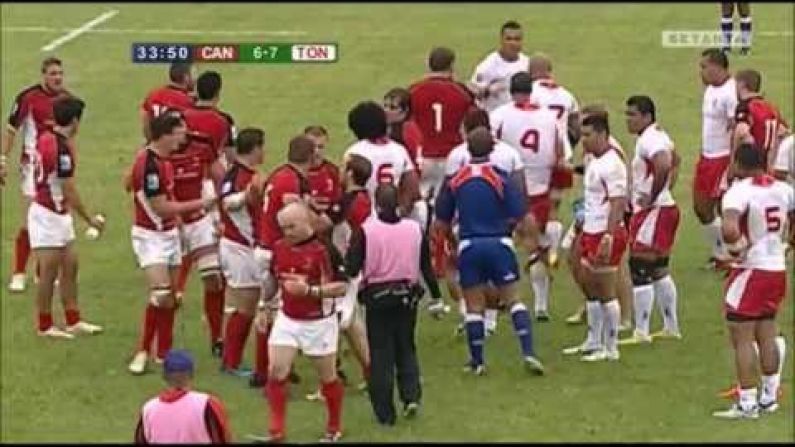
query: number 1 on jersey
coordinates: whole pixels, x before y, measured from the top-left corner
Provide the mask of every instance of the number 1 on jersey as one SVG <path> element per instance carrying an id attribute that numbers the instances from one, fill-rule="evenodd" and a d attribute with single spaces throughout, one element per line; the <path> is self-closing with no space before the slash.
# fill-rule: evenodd
<path id="1" fill-rule="evenodd" d="M 434 102 L 431 106 L 434 112 L 434 128 L 437 133 L 441 133 L 442 129 L 442 104 L 438 102 Z"/>

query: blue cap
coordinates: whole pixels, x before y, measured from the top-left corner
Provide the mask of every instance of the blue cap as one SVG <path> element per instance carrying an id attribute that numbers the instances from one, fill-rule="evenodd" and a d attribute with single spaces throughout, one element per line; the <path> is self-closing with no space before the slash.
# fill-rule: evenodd
<path id="1" fill-rule="evenodd" d="M 166 354 L 164 361 L 164 373 L 169 374 L 169 373 L 192 372 L 194 368 L 193 359 L 189 352 L 184 350 L 171 350 Z"/>

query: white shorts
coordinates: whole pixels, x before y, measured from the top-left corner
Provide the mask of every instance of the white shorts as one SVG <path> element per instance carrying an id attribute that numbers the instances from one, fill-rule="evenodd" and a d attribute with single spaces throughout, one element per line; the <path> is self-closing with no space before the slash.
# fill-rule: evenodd
<path id="1" fill-rule="evenodd" d="M 439 159 L 422 159 L 420 166 L 421 173 L 420 184 L 420 191 L 423 199 L 427 199 L 432 196 L 434 199 L 438 196 L 445 177 L 446 159 L 441 158 Z"/>
<path id="2" fill-rule="evenodd" d="M 233 288 L 257 288 L 261 286 L 261 270 L 254 257 L 254 249 L 222 237 L 219 246 L 219 256 L 223 273 L 228 285 Z"/>
<path id="3" fill-rule="evenodd" d="M 179 234 L 176 228 L 166 231 L 154 231 L 137 226 L 133 226 L 131 232 L 133 249 L 137 259 L 140 268 L 144 269 L 156 265 L 179 266 L 182 260 L 182 253 Z"/>
<path id="4" fill-rule="evenodd" d="M 215 230 L 211 215 L 206 215 L 199 220 L 184 225 L 183 232 L 183 239 L 185 242 L 184 253 L 191 253 L 196 250 L 208 246 L 216 245 L 218 241 L 215 235 Z"/>
<path id="5" fill-rule="evenodd" d="M 307 356 L 325 356 L 333 354 L 337 351 L 339 332 L 339 324 L 335 315 L 316 320 L 309 320 L 305 321 L 292 319 L 279 310 L 275 319 L 268 341 L 268 346 L 287 346 L 299 349 Z"/>
<path id="6" fill-rule="evenodd" d="M 75 239 L 75 234 L 72 214 L 58 214 L 37 203 L 33 202 L 28 210 L 27 223 L 31 248 L 61 248 L 66 246 Z"/>
<path id="7" fill-rule="evenodd" d="M 24 196 L 30 199 L 34 199 L 36 194 L 35 185 L 35 163 L 30 160 L 26 162 L 21 162 L 19 167 L 20 171 L 20 177 L 21 191 Z"/>
<path id="8" fill-rule="evenodd" d="M 354 315 L 357 307 L 357 298 L 360 282 L 361 284 L 361 275 L 351 279 L 348 285 L 346 294 L 343 296 L 336 299 L 335 307 L 339 320 L 340 329 L 347 329 L 351 324 L 354 319 Z"/>

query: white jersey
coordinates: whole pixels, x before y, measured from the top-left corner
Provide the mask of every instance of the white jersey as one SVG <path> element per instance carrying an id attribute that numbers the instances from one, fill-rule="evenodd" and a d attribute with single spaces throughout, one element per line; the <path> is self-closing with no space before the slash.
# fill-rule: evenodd
<path id="1" fill-rule="evenodd" d="M 487 56 L 484 60 L 477 65 L 470 81 L 481 88 L 485 88 L 495 82 L 499 86 L 500 90 L 497 94 L 491 94 L 480 103 L 479 106 L 489 112 L 504 104 L 509 103 L 511 99 L 509 90 L 511 77 L 515 74 L 522 71 L 526 71 L 528 66 L 528 58 L 525 54 L 520 53 L 516 61 L 505 61 L 496 50 Z"/>
<path id="2" fill-rule="evenodd" d="M 790 135 L 781 142 L 777 150 L 776 160 L 773 166 L 774 170 L 788 173 L 790 179 L 795 178 L 795 134 Z"/>
<path id="3" fill-rule="evenodd" d="M 607 230 L 610 211 L 610 204 L 609 199 L 628 196 L 628 178 L 626 166 L 622 157 L 617 150 L 611 149 L 598 157 L 594 157 L 587 166 L 584 175 L 584 199 L 585 213 L 583 231 L 590 234 L 602 233 Z"/>
<path id="4" fill-rule="evenodd" d="M 736 84 L 734 78 L 730 78 L 719 86 L 707 86 L 704 93 L 702 112 L 702 155 L 707 158 L 729 157 L 730 153 L 732 130 L 729 125 L 734 118 L 738 101 L 736 90 Z"/>
<path id="5" fill-rule="evenodd" d="M 523 170 L 523 161 L 518 151 L 502 141 L 496 141 L 492 151 L 489 156 L 489 162 L 509 174 Z M 450 176 L 454 175 L 471 160 L 471 155 L 468 150 L 467 143 L 462 143 L 453 149 L 446 160 L 445 175 Z"/>
<path id="6" fill-rule="evenodd" d="M 632 204 L 639 207 L 639 200 L 642 194 L 648 196 L 651 192 L 654 179 L 652 159 L 657 154 L 661 152 L 670 152 L 673 157 L 674 144 L 666 132 L 655 123 L 651 123 L 638 137 L 636 141 L 635 152 L 632 162 Z M 670 176 L 652 206 L 658 207 L 675 205 L 670 189 Z"/>
<path id="7" fill-rule="evenodd" d="M 521 155 L 525 171 L 525 179 L 528 196 L 542 195 L 549 191 L 552 171 L 559 161 L 557 146 L 565 137 L 557 122 L 556 115 L 551 111 L 533 103 L 524 104 L 510 103 L 502 106 L 491 113 L 490 122 L 496 137 L 517 150 Z"/>
<path id="8" fill-rule="evenodd" d="M 398 187 L 401 178 L 404 173 L 414 170 L 412 162 L 405 147 L 398 143 L 391 140 L 386 139 L 376 142 L 365 140 L 361 140 L 355 143 L 346 150 L 343 159 L 347 159 L 349 155 L 356 154 L 369 160 L 372 167 L 372 172 L 366 186 L 374 205 L 375 190 L 380 183 L 391 183 Z"/>
<path id="9" fill-rule="evenodd" d="M 783 240 L 787 223 L 788 213 L 795 210 L 795 193 L 792 186 L 766 175 L 753 178 L 746 178 L 733 183 L 722 199 L 722 209 L 724 213 L 730 209 L 740 212 L 746 224 L 742 226 L 742 231 L 749 244 L 747 253 L 738 268 L 779 271 L 785 270 L 785 244 Z"/>
<path id="10" fill-rule="evenodd" d="M 540 79 L 533 82 L 533 88 L 531 96 L 532 101 L 555 112 L 557 119 L 562 129 L 567 130 L 569 117 L 571 114 L 579 111 L 579 106 L 577 101 L 573 94 L 550 78 Z M 570 160 L 573 156 L 573 151 L 567 137 L 564 141 L 565 160 Z"/>

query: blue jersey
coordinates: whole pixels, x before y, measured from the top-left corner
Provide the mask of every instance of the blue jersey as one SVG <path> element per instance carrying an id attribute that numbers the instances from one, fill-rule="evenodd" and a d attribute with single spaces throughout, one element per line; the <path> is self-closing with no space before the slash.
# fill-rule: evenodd
<path id="1" fill-rule="evenodd" d="M 487 163 L 470 163 L 462 168 L 445 183 L 436 202 L 436 218 L 449 223 L 457 213 L 459 226 L 459 240 L 475 237 L 498 237 L 510 236 L 514 226 L 525 214 L 527 205 L 523 193 L 504 171 Z"/>

